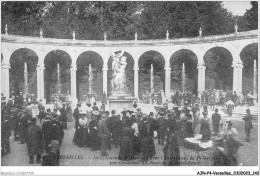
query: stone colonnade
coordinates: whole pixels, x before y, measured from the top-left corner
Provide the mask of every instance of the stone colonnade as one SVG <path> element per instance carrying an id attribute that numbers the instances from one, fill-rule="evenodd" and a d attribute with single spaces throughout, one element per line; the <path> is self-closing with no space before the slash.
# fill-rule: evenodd
<path id="1" fill-rule="evenodd" d="M 23 48 L 27 48 L 35 51 L 39 59 L 37 67 L 37 99 L 45 100 L 44 89 L 44 57 L 50 52 L 58 49 L 66 52 L 70 55 L 72 62 L 70 70 L 71 72 L 71 97 L 74 105 L 77 103 L 76 92 L 76 74 L 77 66 L 76 61 L 80 54 L 86 51 L 93 51 L 100 55 L 103 60 L 103 91 L 107 92 L 107 74 L 108 68 L 107 64 L 112 52 L 120 50 L 123 50 L 129 53 L 134 59 L 134 64 L 133 68 L 134 72 L 134 97 L 138 99 L 138 75 L 139 69 L 138 62 L 143 53 L 150 51 L 156 51 L 162 55 L 165 61 L 165 94 L 166 98 L 170 98 L 171 82 L 171 69 L 170 60 L 174 53 L 182 49 L 186 49 L 192 51 L 197 56 L 198 82 L 198 91 L 199 93 L 205 90 L 205 69 L 206 69 L 203 58 L 206 52 L 210 49 L 216 47 L 222 47 L 227 49 L 231 54 L 233 58 L 233 91 L 242 92 L 242 72 L 243 64 L 239 55 L 243 48 L 248 45 L 254 43 L 258 43 L 257 37 L 253 39 L 237 40 L 232 41 L 228 40 L 226 42 L 206 43 L 195 44 L 191 43 L 190 45 L 174 45 L 170 44 L 164 45 L 152 45 L 147 47 L 147 45 L 133 45 L 129 46 L 125 45 L 117 45 L 118 47 L 113 46 L 107 47 L 99 46 L 101 47 L 93 47 L 85 48 L 81 46 L 67 46 L 66 44 L 62 45 L 42 44 L 42 39 L 35 39 L 36 43 L 26 45 L 21 41 L 15 44 L 4 40 L 5 39 L 2 35 L 2 53 L 3 57 L 1 70 L 2 74 L 2 82 L 1 86 L 3 95 L 9 98 L 9 74 L 11 54 L 18 49 Z"/>
<path id="2" fill-rule="evenodd" d="M 240 62 L 236 63 L 235 62 L 232 66 L 234 69 L 233 76 L 233 90 L 239 92 L 243 91 L 242 90 L 242 72 L 243 64 Z M 39 100 L 43 100 L 45 99 L 44 90 L 44 72 L 45 66 L 43 65 L 37 65 L 37 99 Z M 5 96 L 9 97 L 9 73 L 10 65 L 8 64 L 2 64 L 2 92 Z M 205 67 L 204 63 L 200 63 L 197 65 L 198 73 L 198 92 L 201 92 L 205 90 L 205 71 L 206 67 Z M 76 72 L 77 68 L 75 64 L 72 64 L 70 69 L 71 73 L 71 97 L 74 104 L 77 102 L 76 94 Z M 170 98 L 171 82 L 171 68 L 169 64 L 165 64 L 165 94 L 166 98 Z M 134 64 L 133 71 L 134 69 L 134 97 L 138 99 L 138 73 L 139 69 L 138 64 Z M 108 69 L 107 64 L 103 64 L 103 69 L 102 67 L 103 75 L 103 92 L 104 90 L 107 94 L 107 73 Z"/>

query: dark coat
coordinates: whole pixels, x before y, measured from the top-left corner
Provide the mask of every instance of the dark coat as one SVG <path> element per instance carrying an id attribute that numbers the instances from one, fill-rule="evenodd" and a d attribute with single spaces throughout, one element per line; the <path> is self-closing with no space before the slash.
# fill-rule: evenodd
<path id="1" fill-rule="evenodd" d="M 200 134 L 202 134 L 202 139 L 200 140 L 208 141 L 211 137 L 211 133 L 209 124 L 204 118 L 202 119 L 201 120 Z"/>
<path id="2" fill-rule="evenodd" d="M 89 123 L 89 144 L 91 149 L 94 150 L 98 150 L 100 149 L 100 145 L 101 143 L 100 138 L 99 140 L 97 133 L 98 135 L 98 130 L 97 121 L 95 120 L 91 120 Z"/>
<path id="3" fill-rule="evenodd" d="M 166 131 L 167 127 L 167 120 L 163 117 L 162 116 L 160 117 L 156 120 L 156 122 L 158 126 L 158 130 L 161 131 Z"/>
<path id="4" fill-rule="evenodd" d="M 65 107 L 63 107 L 59 110 L 60 112 L 61 121 L 67 121 L 67 112 Z"/>
<path id="5" fill-rule="evenodd" d="M 53 122 L 49 120 L 47 121 L 45 121 L 42 126 L 42 131 L 44 140 L 46 141 L 50 141 L 51 139 L 51 129 Z"/>
<path id="6" fill-rule="evenodd" d="M 59 166 L 59 157 L 57 153 L 55 152 L 51 152 L 47 154 L 48 155 L 43 156 L 42 161 L 42 166 Z"/>
<path id="7" fill-rule="evenodd" d="M 221 118 L 220 114 L 216 113 L 212 114 L 212 119 L 213 131 L 215 132 L 219 132 L 219 127 Z"/>
<path id="8" fill-rule="evenodd" d="M 44 119 L 46 115 L 46 113 L 45 112 L 41 110 L 39 113 L 39 116 L 38 116 L 40 120 Z"/>
<path id="9" fill-rule="evenodd" d="M 154 135 L 154 131 L 156 128 L 155 129 L 156 124 L 153 120 L 149 119 L 145 120 L 143 119 L 140 123 L 138 127 L 139 129 L 139 134 L 141 142 L 141 150 L 143 154 L 144 159 L 147 160 L 149 156 L 150 157 L 154 156 L 155 152 L 155 148 L 153 139 Z"/>
<path id="10" fill-rule="evenodd" d="M 64 132 L 62 127 L 59 122 L 55 121 L 54 120 L 50 129 L 50 139 L 51 141 L 56 140 L 58 140 L 60 143 L 60 145 L 64 136 Z"/>
<path id="11" fill-rule="evenodd" d="M 77 108 L 74 109 L 73 116 L 75 119 L 75 128 L 77 128 L 79 124 L 80 115 L 78 106 Z"/>
<path id="12" fill-rule="evenodd" d="M 27 134 L 27 140 L 28 154 L 31 155 L 40 155 L 42 152 L 42 146 L 43 148 L 42 141 L 42 135 L 41 128 L 39 126 L 35 125 L 32 124 L 32 125 L 28 127 Z"/>
<path id="13" fill-rule="evenodd" d="M 178 142 L 178 138 L 176 133 L 170 133 L 166 141 L 167 142 L 163 149 L 164 157 L 164 162 L 163 162 L 165 166 L 180 166 L 180 152 Z"/>
<path id="14" fill-rule="evenodd" d="M 101 119 L 99 120 L 97 126 L 98 124 L 98 134 L 97 134 L 99 138 L 103 139 L 107 139 L 110 135 L 110 133 L 107 127 L 107 123 L 103 120 Z"/>
<path id="15" fill-rule="evenodd" d="M 253 127 L 252 124 L 252 116 L 250 113 L 249 115 L 247 114 L 243 119 L 245 122 L 245 128 L 250 129 L 254 128 Z"/>
<path id="16" fill-rule="evenodd" d="M 122 133 L 121 146 L 120 144 L 119 159 L 122 160 L 132 160 L 134 157 L 134 151 L 132 139 L 133 138 L 134 130 L 129 127 L 123 127 Z"/>

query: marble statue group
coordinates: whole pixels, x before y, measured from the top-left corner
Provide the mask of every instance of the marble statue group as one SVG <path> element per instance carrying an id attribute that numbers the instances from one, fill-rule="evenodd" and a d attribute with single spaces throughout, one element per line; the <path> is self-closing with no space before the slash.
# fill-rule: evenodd
<path id="1" fill-rule="evenodd" d="M 114 52 L 112 55 L 113 61 L 112 63 L 113 77 L 111 81 L 112 89 L 112 95 L 121 95 L 126 94 L 127 90 L 126 81 L 125 69 L 127 64 L 126 60 L 127 58 L 126 56 L 122 56 L 124 55 L 124 51 L 119 51 L 121 52 Z"/>

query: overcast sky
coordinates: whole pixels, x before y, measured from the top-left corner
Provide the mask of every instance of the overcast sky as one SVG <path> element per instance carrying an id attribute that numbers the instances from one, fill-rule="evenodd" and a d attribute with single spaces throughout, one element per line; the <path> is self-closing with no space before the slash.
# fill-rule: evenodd
<path id="1" fill-rule="evenodd" d="M 232 12 L 233 15 L 238 15 L 243 16 L 245 14 L 246 10 L 250 9 L 251 7 L 250 1 L 223 1 L 224 6 L 228 11 Z"/>

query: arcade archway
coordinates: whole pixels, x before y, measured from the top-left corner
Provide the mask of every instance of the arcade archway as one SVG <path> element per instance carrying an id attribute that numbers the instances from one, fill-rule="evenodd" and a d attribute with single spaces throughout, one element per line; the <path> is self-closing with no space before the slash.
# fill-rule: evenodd
<path id="1" fill-rule="evenodd" d="M 126 81 L 126 86 L 127 88 L 126 93 L 132 96 L 134 95 L 134 69 L 133 71 L 134 64 L 134 60 L 133 58 L 128 52 L 124 51 L 124 54 L 121 56 L 125 56 L 127 58 L 126 60 L 127 64 L 125 69 Z M 112 90 L 111 81 L 113 77 L 113 73 L 112 66 L 113 58 L 111 57 L 109 57 L 108 62 L 108 71 L 107 75 L 108 85 L 108 91 L 107 95 L 110 96 L 111 96 L 112 92 L 111 92 Z"/>
<path id="2" fill-rule="evenodd" d="M 185 70 L 185 91 L 189 91 L 192 93 L 197 93 L 198 72 L 197 67 L 198 60 L 196 55 L 195 53 L 191 51 L 186 49 L 181 49 L 183 50 L 179 50 L 172 55 L 170 59 L 171 73 L 171 89 L 175 90 L 179 90 L 182 91 L 182 70 L 183 64 L 184 62 Z"/>
<path id="3" fill-rule="evenodd" d="M 46 101 L 47 103 L 52 102 L 53 102 L 55 98 L 57 98 L 61 101 L 67 101 L 67 99 L 70 94 L 71 85 L 70 84 L 70 78 L 71 80 L 70 73 L 71 59 L 69 55 L 69 54 L 64 51 L 60 50 L 56 50 L 49 52 L 46 56 L 44 60 L 45 68 L 44 77 Z"/>
<path id="4" fill-rule="evenodd" d="M 143 53 L 139 59 L 138 62 L 139 69 L 138 76 L 139 80 L 138 87 L 139 92 L 138 93 L 140 99 L 143 99 L 143 94 L 150 93 L 158 93 L 165 90 L 165 72 L 164 68 L 165 64 L 165 60 L 163 56 L 159 52 L 155 51 L 148 51 L 144 53 Z"/>
<path id="5" fill-rule="evenodd" d="M 99 101 L 102 99 L 103 87 L 103 78 L 102 73 L 103 61 L 101 56 L 97 53 L 93 51 L 87 51 L 80 54 L 80 55 L 77 60 L 76 65 L 77 63 L 77 70 L 76 74 L 77 82 L 77 97 L 79 101 L 84 101 L 86 98 L 87 94 L 90 94 L 96 97 L 94 98 Z"/>
<path id="6" fill-rule="evenodd" d="M 36 53 L 32 50 L 26 48 L 22 48 L 13 52 L 10 58 L 10 73 L 9 71 L 10 77 L 10 96 L 14 95 L 15 96 L 20 94 L 21 91 L 25 98 L 25 93 L 28 99 L 28 96 L 34 99 L 36 99 L 37 91 L 37 75 L 36 68 L 38 61 L 38 57 Z"/>
<path id="7" fill-rule="evenodd" d="M 257 94 L 258 86 L 258 45 L 257 43 L 253 43 L 255 44 L 246 45 L 248 46 L 244 47 L 240 54 L 240 57 L 243 63 L 242 80 L 242 92 L 243 94 L 247 94 L 250 92 L 254 93 L 254 85 L 256 86 L 255 94 L 256 92 Z M 254 84 L 254 79 L 255 79 L 255 83 Z M 254 64 L 255 61 L 255 66 Z"/>
<path id="8" fill-rule="evenodd" d="M 232 55 L 228 49 L 221 47 L 215 47 L 208 50 L 203 57 L 206 68 L 205 75 L 205 90 L 207 90 L 211 91 L 214 89 L 225 89 L 232 90 L 233 86 L 233 75 L 232 62 L 233 60 Z"/>

